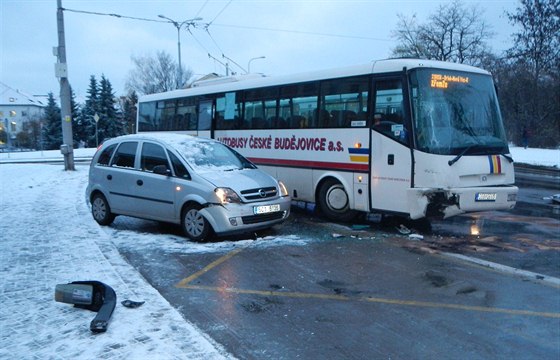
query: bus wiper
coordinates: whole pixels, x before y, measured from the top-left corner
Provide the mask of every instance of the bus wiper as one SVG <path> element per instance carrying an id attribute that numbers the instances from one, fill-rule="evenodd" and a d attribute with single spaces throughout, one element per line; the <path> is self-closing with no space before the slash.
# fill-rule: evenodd
<path id="1" fill-rule="evenodd" d="M 448 165 L 451 166 L 455 163 L 461 158 L 468 152 L 474 148 L 479 146 L 477 145 L 479 144 L 474 144 L 467 147 L 462 151 L 453 159 L 448 161 Z"/>
<path id="2" fill-rule="evenodd" d="M 499 154 L 502 156 L 507 159 L 511 164 L 512 162 L 513 164 L 514 160 L 511 156 L 504 154 Z"/>

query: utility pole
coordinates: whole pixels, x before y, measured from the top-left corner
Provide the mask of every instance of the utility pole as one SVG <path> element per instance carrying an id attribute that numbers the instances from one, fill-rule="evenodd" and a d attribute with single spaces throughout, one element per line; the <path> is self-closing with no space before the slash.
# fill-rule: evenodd
<path id="1" fill-rule="evenodd" d="M 176 26 L 177 32 L 178 56 L 177 83 L 177 89 L 182 89 L 183 87 L 182 71 L 181 54 L 180 30 L 183 25 L 187 25 L 187 30 L 189 26 L 194 25 L 194 22 L 202 20 L 202 18 L 198 17 L 179 22 L 160 14 L 157 16 Z"/>
<path id="2" fill-rule="evenodd" d="M 58 46 L 55 51 L 58 61 L 55 65 L 55 74 L 60 80 L 61 123 L 62 127 L 63 143 L 60 149 L 64 156 L 65 170 L 70 171 L 75 170 L 74 162 L 73 149 L 72 121 L 71 106 L 71 94 L 66 60 L 65 39 L 64 27 L 63 10 L 61 0 L 57 0 L 57 18 L 58 40 Z"/>

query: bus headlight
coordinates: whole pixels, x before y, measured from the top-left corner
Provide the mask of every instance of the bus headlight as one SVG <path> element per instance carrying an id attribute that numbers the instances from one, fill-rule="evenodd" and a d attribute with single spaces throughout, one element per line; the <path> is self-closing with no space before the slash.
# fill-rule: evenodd
<path id="1" fill-rule="evenodd" d="M 240 203 L 241 201 L 239 197 L 235 191 L 230 188 L 215 188 L 215 193 L 222 204 L 229 203 Z"/>
<path id="2" fill-rule="evenodd" d="M 280 192 L 281 196 L 284 197 L 289 195 L 288 192 L 287 188 L 282 181 L 278 181 Z"/>

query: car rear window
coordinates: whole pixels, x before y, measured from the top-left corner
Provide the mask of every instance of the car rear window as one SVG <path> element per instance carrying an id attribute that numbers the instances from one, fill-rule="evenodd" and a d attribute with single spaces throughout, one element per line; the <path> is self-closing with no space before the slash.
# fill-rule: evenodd
<path id="1" fill-rule="evenodd" d="M 103 149 L 98 159 L 97 164 L 106 166 L 109 165 L 110 160 L 116 147 L 116 143 Z"/>

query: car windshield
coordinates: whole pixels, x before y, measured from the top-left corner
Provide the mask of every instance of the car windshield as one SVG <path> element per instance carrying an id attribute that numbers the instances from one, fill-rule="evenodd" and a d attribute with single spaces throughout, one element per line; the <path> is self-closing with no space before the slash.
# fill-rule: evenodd
<path id="1" fill-rule="evenodd" d="M 255 168 L 255 166 L 239 154 L 221 143 L 215 142 L 186 141 L 177 146 L 185 160 L 189 163 L 194 170 L 198 172 L 221 171 L 227 171 L 240 170 L 246 168 Z"/>
<path id="2" fill-rule="evenodd" d="M 413 118 L 416 140 L 416 146 L 419 150 L 431 153 L 445 155 L 507 153 L 508 148 L 497 99 L 492 79 L 489 75 L 436 69 L 418 69 L 411 74 L 411 93 L 413 108 Z"/>

